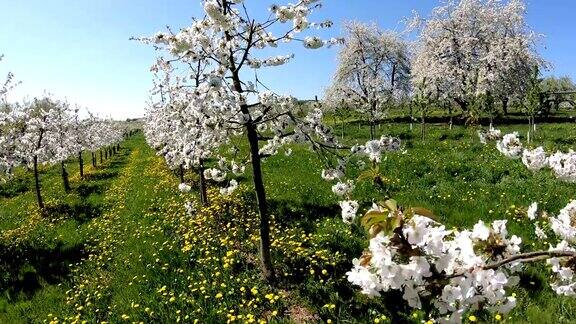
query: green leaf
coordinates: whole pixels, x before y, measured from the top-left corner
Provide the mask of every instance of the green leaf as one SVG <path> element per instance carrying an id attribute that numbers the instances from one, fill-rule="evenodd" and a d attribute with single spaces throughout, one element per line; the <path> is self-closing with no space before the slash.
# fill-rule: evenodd
<path id="1" fill-rule="evenodd" d="M 398 205 L 396 201 L 392 199 L 388 199 L 390 200 L 386 200 L 383 204 L 387 209 L 391 211 L 395 211 L 398 210 Z"/>
<path id="2" fill-rule="evenodd" d="M 357 180 L 360 181 L 367 181 L 365 180 L 373 181 L 376 177 L 380 176 L 379 167 L 380 166 L 376 166 L 374 167 L 369 169 L 365 171 L 360 174 Z"/>
<path id="3" fill-rule="evenodd" d="M 361 224 L 364 226 L 366 230 L 370 230 L 370 229 L 373 225 L 381 223 L 385 223 L 388 218 L 389 213 L 390 212 L 386 211 L 381 212 L 381 211 L 380 211 L 373 210 L 369 211 L 363 216 L 361 220 Z"/>
<path id="4" fill-rule="evenodd" d="M 425 208 L 419 207 L 413 207 L 411 208 L 410 208 L 413 214 L 415 214 L 427 217 L 432 219 L 436 219 L 436 217 L 433 212 Z"/>

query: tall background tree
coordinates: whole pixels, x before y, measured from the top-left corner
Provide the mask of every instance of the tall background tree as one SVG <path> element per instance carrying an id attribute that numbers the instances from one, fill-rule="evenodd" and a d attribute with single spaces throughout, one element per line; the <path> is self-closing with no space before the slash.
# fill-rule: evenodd
<path id="1" fill-rule="evenodd" d="M 344 104 L 358 111 L 361 118 L 369 123 L 371 140 L 375 138 L 376 124 L 377 120 L 385 116 L 388 108 L 410 90 L 410 72 L 407 45 L 396 33 L 383 31 L 375 24 L 365 24 L 358 22 L 346 22 L 344 26 L 344 44 L 339 51 L 337 68 L 331 84 L 326 92 L 326 97 L 331 106 Z"/>
<path id="2" fill-rule="evenodd" d="M 56 104 L 52 98 L 48 96 L 40 98 L 35 98 L 31 101 L 24 104 L 22 111 L 21 133 L 18 139 L 17 151 L 14 154 L 33 171 L 36 197 L 39 209 L 44 210 L 45 206 L 41 191 L 41 182 L 39 168 L 40 164 L 47 164 L 51 161 L 53 152 L 50 147 L 51 141 L 49 140 L 50 131 L 55 128 L 51 124 L 53 121 L 54 111 Z"/>
<path id="3" fill-rule="evenodd" d="M 525 17 L 526 8 L 523 0 L 513 0 L 504 2 L 485 0 L 448 1 L 445 5 L 434 9 L 429 19 L 420 22 L 421 30 L 416 46 L 412 65 L 413 83 L 422 85 L 425 79 L 430 91 L 438 92 L 438 97 L 453 100 L 465 114 L 469 114 L 472 105 L 479 96 L 486 95 L 500 99 L 506 112 L 510 100 L 521 100 L 529 85 L 530 75 L 534 68 L 545 64 L 535 50 L 535 43 L 539 37 L 527 26 Z"/>
<path id="4" fill-rule="evenodd" d="M 66 192 L 71 190 L 68 173 L 66 167 L 66 162 L 70 157 L 74 155 L 77 150 L 77 146 L 74 140 L 73 127 L 73 123 L 76 118 L 77 110 L 72 110 L 69 103 L 61 101 L 52 101 L 53 106 L 48 117 L 47 141 L 47 145 L 50 152 L 51 164 L 60 164 L 61 174 L 64 188 Z"/>
<path id="5" fill-rule="evenodd" d="M 14 80 L 14 76 L 12 73 L 8 73 L 5 79 L 1 84 L 0 89 L 0 180 L 5 181 L 7 177 L 11 174 L 11 170 L 19 163 L 14 157 L 14 153 L 16 149 L 16 140 L 19 133 L 15 123 L 19 120 L 15 105 L 8 102 L 8 92 L 17 84 Z M 4 56 L 0 54 L 0 63 Z"/>

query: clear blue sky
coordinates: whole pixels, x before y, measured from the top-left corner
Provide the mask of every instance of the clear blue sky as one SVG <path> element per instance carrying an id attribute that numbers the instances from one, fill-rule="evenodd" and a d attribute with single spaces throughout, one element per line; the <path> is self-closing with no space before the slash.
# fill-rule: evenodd
<path id="1" fill-rule="evenodd" d="M 0 52 L 6 55 L 0 66 L 0 78 L 11 70 L 22 83 L 11 97 L 15 99 L 40 95 L 46 90 L 59 97 L 66 97 L 69 101 L 87 107 L 103 116 L 118 118 L 136 117 L 143 114 L 151 82 L 149 67 L 155 56 L 154 49 L 127 39 L 132 36 L 151 35 L 168 24 L 176 30 L 187 25 L 192 17 L 201 15 L 201 8 L 198 0 L 30 0 L 5 1 L 0 4 Z M 531 0 L 528 4 L 528 20 L 535 30 L 546 35 L 540 52 L 554 67 L 549 73 L 557 75 L 568 75 L 576 80 L 576 0 Z M 316 94 L 321 95 L 334 70 L 336 49 L 305 50 L 297 43 L 283 47 L 282 53 L 296 53 L 296 59 L 287 66 L 270 70 L 261 78 L 273 88 L 300 98 L 311 98 Z M 325 0 L 323 9 L 313 16 L 314 20 L 332 19 L 336 24 L 332 29 L 320 36 L 335 36 L 339 34 L 342 20 L 375 21 L 385 29 L 402 29 L 400 21 L 415 10 L 425 16 L 440 2 L 432 0 Z M 285 3 L 281 0 L 246 0 L 252 10 L 266 10 L 270 2 Z"/>

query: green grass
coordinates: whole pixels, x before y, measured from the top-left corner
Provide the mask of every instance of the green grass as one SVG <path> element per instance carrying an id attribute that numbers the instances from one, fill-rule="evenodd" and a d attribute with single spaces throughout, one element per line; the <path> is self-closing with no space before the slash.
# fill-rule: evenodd
<path id="1" fill-rule="evenodd" d="M 331 184 L 320 179 L 322 164 L 317 156 L 304 147 L 295 146 L 290 156 L 279 155 L 267 159 L 263 165 L 268 198 L 275 218 L 273 223 L 274 261 L 280 280 L 274 288 L 261 281 L 258 274 L 256 224 L 249 172 L 242 181 L 245 188 L 228 200 L 216 197 L 213 207 L 201 211 L 197 219 L 192 219 L 184 214 L 183 203 L 195 197 L 177 192 L 178 177 L 168 170 L 139 134 L 124 142 L 120 153 L 90 172 L 85 181 L 72 177 L 73 191 L 67 194 L 63 192 L 58 168 L 48 168 L 42 171 L 43 193 L 53 212 L 48 216 L 39 216 L 36 210 L 30 174 L 20 169 L 15 180 L 0 186 L 0 323 L 41 322 L 53 320 L 71 322 L 75 320 L 122 322 L 140 321 L 149 322 L 222 322 L 230 318 L 226 313 L 265 319 L 275 322 L 287 322 L 306 318 L 312 321 L 367 322 L 383 315 L 395 322 L 416 321 L 394 293 L 372 300 L 359 295 L 343 276 L 366 245 L 366 235 L 360 227 L 344 225 L 340 219 L 337 199 L 330 190 Z M 373 200 L 389 196 L 406 206 L 421 206 L 431 209 L 449 226 L 461 227 L 473 225 L 477 220 L 509 219 L 510 231 L 522 237 L 525 245 L 547 246 L 534 238 L 531 226 L 513 216 L 534 201 L 538 201 L 542 209 L 555 213 L 571 199 L 576 199 L 576 185 L 560 182 L 548 171 L 531 173 L 519 162 L 501 157 L 493 145 L 481 146 L 473 128 L 430 126 L 423 141 L 417 124 L 412 131 L 407 124 L 380 125 L 378 133 L 398 136 L 403 139 L 406 152 L 389 154 L 379 168 L 390 181 L 383 193 L 367 182 L 358 184 L 354 194 L 365 210 Z M 529 267 L 520 288 L 515 291 L 519 298 L 518 307 L 510 316 L 509 322 L 569 323 L 576 312 L 576 301 L 556 296 L 546 285 L 547 272 L 541 267 Z M 548 124 L 540 126 L 532 145 L 543 145 L 549 150 L 574 148 L 576 143 L 576 124 Z M 349 123 L 345 128 L 344 143 L 364 142 L 368 136 L 368 128 Z M 525 135 L 527 126 L 502 126 L 503 132 L 518 130 Z M 69 173 L 77 174 L 76 162 L 70 161 Z M 276 302 L 267 301 L 266 294 L 280 297 Z M 249 291 L 257 287 L 257 295 Z M 187 174 L 193 183 L 195 176 Z"/>
<path id="2" fill-rule="evenodd" d="M 474 128 L 455 127 L 452 131 L 445 126 L 429 126 L 424 140 L 420 139 L 419 124 L 412 130 L 405 124 L 381 125 L 378 133 L 398 136 L 404 139 L 406 153 L 389 154 L 387 159 L 380 164 L 380 171 L 391 181 L 385 193 L 379 191 L 370 183 L 359 183 L 352 198 L 359 200 L 366 209 L 374 199 L 395 198 L 401 205 L 425 207 L 434 211 L 446 225 L 457 227 L 470 227 L 479 220 L 509 219 L 509 226 L 512 232 L 522 237 L 526 245 L 547 249 L 547 243 L 536 240 L 532 225 L 514 218 L 516 212 L 536 201 L 543 210 L 556 213 L 571 200 L 576 198 L 576 184 L 559 182 L 549 170 L 533 173 L 525 168 L 520 160 L 512 161 L 502 156 L 493 145 L 480 145 Z M 274 156 L 264 163 L 265 177 L 270 198 L 281 207 L 280 214 L 296 217 L 304 215 L 304 220 L 317 217 L 330 217 L 330 213 L 338 210 L 329 184 L 320 179 L 321 164 L 314 154 L 303 148 L 296 148 L 290 157 Z M 576 304 L 572 299 L 557 297 L 546 285 L 547 273 L 540 266 L 527 269 L 533 277 L 523 277 L 524 289 L 518 289 L 519 307 L 511 314 L 514 322 L 569 322 L 576 311 Z M 535 138 L 530 146 L 544 146 L 548 151 L 567 150 L 576 146 L 576 124 L 545 124 L 539 125 Z M 367 129 L 348 124 L 343 141 L 350 143 L 365 141 L 369 135 Z M 519 131 L 525 144 L 527 125 L 501 126 L 503 132 Z M 353 169 L 351 174 L 359 174 Z M 336 226 L 331 221 L 328 226 Z"/>

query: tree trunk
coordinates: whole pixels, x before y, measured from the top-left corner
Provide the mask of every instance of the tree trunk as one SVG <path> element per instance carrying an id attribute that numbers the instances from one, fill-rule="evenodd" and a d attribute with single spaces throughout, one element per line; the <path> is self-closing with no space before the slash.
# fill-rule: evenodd
<path id="1" fill-rule="evenodd" d="M 396 74 L 397 66 L 398 65 L 394 64 L 392 69 L 391 78 L 391 86 L 392 90 L 394 90 L 396 78 Z"/>
<path id="2" fill-rule="evenodd" d="M 45 207 L 41 194 L 40 181 L 39 177 L 38 164 L 38 157 L 34 155 L 33 162 L 33 167 L 35 183 L 35 189 L 37 201 L 40 210 L 42 211 L 46 208 Z"/>
<path id="3" fill-rule="evenodd" d="M 100 164 L 104 163 L 103 162 L 103 154 L 102 149 L 99 150 L 100 160 Z"/>
<path id="4" fill-rule="evenodd" d="M 256 125 L 250 120 L 244 125 L 247 133 L 247 137 L 250 147 L 250 151 L 253 173 L 253 179 L 260 219 L 259 229 L 260 235 L 260 258 L 263 276 L 266 281 L 273 282 L 275 277 L 271 257 L 270 227 L 268 209 L 266 198 L 265 189 L 262 176 L 261 161 L 261 157 L 259 153 L 259 145 Z M 240 79 L 239 72 L 237 68 L 233 52 L 231 51 L 229 57 L 229 68 L 234 89 L 239 93 L 243 93 L 242 83 Z M 240 109 L 243 114 L 250 116 L 249 106 L 244 103 L 240 105 Z M 248 43 L 252 43 L 253 31 L 249 34 Z M 232 37 L 226 32 L 226 40 L 230 41 Z M 224 1 L 224 7 L 226 11 L 226 1 Z"/>
<path id="5" fill-rule="evenodd" d="M 103 151 L 104 149 L 105 158 L 107 161 L 108 157 L 108 150 L 104 148 Z"/>
<path id="6" fill-rule="evenodd" d="M 95 169 L 96 165 L 96 156 L 94 152 L 91 152 L 92 161 L 92 165 Z"/>
<path id="7" fill-rule="evenodd" d="M 449 120 L 449 130 L 452 130 L 453 128 L 453 119 L 452 108 L 452 104 L 450 103 L 448 103 Z"/>
<path id="8" fill-rule="evenodd" d="M 65 167 L 65 163 L 63 160 L 61 163 L 61 171 L 63 182 L 64 189 L 67 193 L 68 192 L 71 190 L 69 181 L 69 177 L 67 171 Z"/>
<path id="9" fill-rule="evenodd" d="M 78 156 L 79 162 L 79 166 L 80 178 L 83 179 L 84 179 L 84 168 L 83 161 L 82 152 L 79 152 Z"/>
<path id="10" fill-rule="evenodd" d="M 421 139 L 424 140 L 425 138 L 425 117 L 424 113 L 422 113 L 421 118 Z"/>
<path id="11" fill-rule="evenodd" d="M 250 152 L 253 174 L 253 180 L 260 219 L 259 227 L 260 241 L 260 258 L 263 276 L 266 281 L 273 282 L 275 277 L 271 256 L 271 248 L 269 216 L 268 207 L 266 198 L 265 187 L 263 181 L 261 165 L 261 157 L 259 153 L 259 147 L 258 136 L 255 123 L 250 122 L 245 125 L 247 133 L 247 137 L 250 148 Z M 235 86 L 235 90 L 242 90 L 238 75 L 236 73 Z M 247 104 L 241 104 L 241 111 L 245 114 L 249 114 L 249 110 Z"/>
<path id="12" fill-rule="evenodd" d="M 372 102 L 374 103 L 371 103 L 370 120 L 370 136 L 371 140 L 374 140 L 375 138 L 375 134 L 376 114 L 375 114 L 377 106 L 376 102 Z"/>
<path id="13" fill-rule="evenodd" d="M 344 138 L 344 120 L 341 120 L 341 139 L 343 142 Z"/>
<path id="14" fill-rule="evenodd" d="M 464 100 L 458 98 L 454 100 L 460 107 L 463 112 L 467 112 L 468 110 L 468 102 L 467 102 Z"/>
<path id="15" fill-rule="evenodd" d="M 508 103 L 509 99 L 507 98 L 502 98 L 502 105 L 503 113 L 506 115 L 508 115 Z"/>
<path id="16" fill-rule="evenodd" d="M 185 183 L 185 175 L 184 166 L 185 165 L 181 164 L 179 166 L 179 173 L 180 183 Z"/>
<path id="17" fill-rule="evenodd" d="M 413 129 L 413 123 L 414 119 L 413 114 L 413 107 L 412 102 L 410 102 L 409 107 L 410 123 L 410 131 L 414 130 Z"/>
<path id="18" fill-rule="evenodd" d="M 250 151 L 252 163 L 253 174 L 253 178 L 260 218 L 260 223 L 259 227 L 260 235 L 260 255 L 262 266 L 263 275 L 266 280 L 271 281 L 274 279 L 274 272 L 271 258 L 270 247 L 271 246 L 270 239 L 269 216 L 265 190 L 262 176 L 261 163 L 261 158 L 259 152 L 259 147 L 258 138 L 255 126 L 252 124 L 247 124 L 247 135 L 250 146 Z"/>
<path id="19" fill-rule="evenodd" d="M 531 142 L 531 137 L 532 133 L 531 135 L 532 123 L 532 118 L 530 117 L 528 117 L 529 127 L 528 126 L 527 139 L 527 143 L 530 144 Z"/>
<path id="20" fill-rule="evenodd" d="M 204 174 L 204 162 L 201 158 L 200 160 L 199 167 L 199 174 L 200 182 L 199 180 L 201 202 L 203 206 L 207 206 L 209 203 L 207 194 L 206 181 Z"/>

